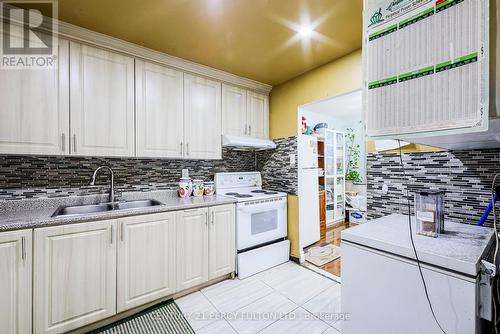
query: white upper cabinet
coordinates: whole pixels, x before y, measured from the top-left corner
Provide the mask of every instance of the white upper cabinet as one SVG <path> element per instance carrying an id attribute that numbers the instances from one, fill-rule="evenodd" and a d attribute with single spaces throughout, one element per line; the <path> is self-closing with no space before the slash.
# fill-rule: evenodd
<path id="1" fill-rule="evenodd" d="M 184 74 L 184 129 L 185 151 L 184 157 L 190 159 L 222 159 L 221 136 L 221 125 L 222 121 L 221 112 L 221 83 L 219 82 L 188 74 Z"/>
<path id="2" fill-rule="evenodd" d="M 0 234 L 0 330 L 2 334 L 32 334 L 32 268 L 32 230 L 20 231 L 8 232 Z"/>
<path id="3" fill-rule="evenodd" d="M 69 42 L 65 40 L 59 40 L 58 69 L 4 69 L 0 70 L 0 100 L 2 105 L 0 109 L 0 153 L 13 154 L 36 154 L 57 155 L 66 154 L 70 151 L 68 147 L 69 137 L 69 121 L 68 62 Z"/>
<path id="4" fill-rule="evenodd" d="M 228 135 L 232 135 L 243 136 L 248 135 L 247 106 L 247 91 L 244 89 L 224 84 L 222 86 L 222 120 L 223 124 L 222 133 Z"/>
<path id="5" fill-rule="evenodd" d="M 134 125 L 134 59 L 126 56 L 109 51 L 71 42 L 70 47 L 70 85 L 71 141 L 72 155 L 99 156 L 126 156 L 131 157 L 135 155 Z"/>
<path id="6" fill-rule="evenodd" d="M 65 40 L 59 40 L 58 65 L 56 69 L 44 70 L 0 70 L 0 154 L 99 156 L 108 157 L 133 157 L 191 159 L 222 159 L 221 134 L 268 138 L 268 96 L 242 88 L 178 70 L 150 61 L 139 59 L 106 48 Z M 234 80 L 235 85 L 241 84 L 253 89 L 245 80 Z M 201 76 L 207 72 L 200 71 Z"/>
<path id="7" fill-rule="evenodd" d="M 183 73 L 163 66 L 136 59 L 135 77 L 136 81 L 136 152 L 138 157 L 150 157 L 181 158 L 183 154 Z"/>
<path id="8" fill-rule="evenodd" d="M 269 135 L 269 100 L 267 95 L 257 93 L 249 91 L 247 95 L 247 104 L 248 134 L 252 137 L 267 139 Z"/>
<path id="9" fill-rule="evenodd" d="M 222 108 L 223 126 L 222 133 L 228 135 L 247 136 L 268 139 L 268 120 L 269 114 L 268 110 L 269 106 L 268 96 L 233 86 L 222 84 Z"/>

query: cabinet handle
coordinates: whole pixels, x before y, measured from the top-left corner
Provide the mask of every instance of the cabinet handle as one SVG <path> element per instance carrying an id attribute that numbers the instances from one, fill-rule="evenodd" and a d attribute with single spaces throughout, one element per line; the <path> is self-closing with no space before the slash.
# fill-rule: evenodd
<path id="1" fill-rule="evenodd" d="M 248 133 L 248 127 L 246 123 L 245 125 L 245 135 L 249 134 Z"/>
<path id="2" fill-rule="evenodd" d="M 251 135 L 251 125 L 248 126 L 249 130 L 249 135 Z"/>
<path id="3" fill-rule="evenodd" d="M 25 261 L 26 259 L 26 243 L 24 235 L 22 238 L 21 236 L 21 240 L 22 260 Z"/>
<path id="4" fill-rule="evenodd" d="M 211 220 L 212 224 L 213 226 L 215 221 L 214 211 L 212 211 L 212 222 Z"/>
<path id="5" fill-rule="evenodd" d="M 186 148 L 187 154 L 189 157 L 190 153 L 189 146 L 189 141 L 187 144 L 186 142 Z"/>
<path id="6" fill-rule="evenodd" d="M 205 224 L 208 225 L 208 212 L 206 212 L 205 215 Z"/>
<path id="7" fill-rule="evenodd" d="M 124 240 L 124 224 L 121 224 L 120 236 L 122 243 Z"/>
<path id="8" fill-rule="evenodd" d="M 181 140 L 180 145 L 180 153 L 182 157 L 183 154 L 183 143 Z"/>
<path id="9" fill-rule="evenodd" d="M 62 133 L 61 138 L 61 149 L 62 153 L 65 153 L 66 149 L 65 148 L 66 145 L 65 140 L 65 133 Z"/>
<path id="10" fill-rule="evenodd" d="M 113 244 L 113 225 L 111 225 L 110 228 L 110 243 Z"/>
<path id="11" fill-rule="evenodd" d="M 76 149 L 77 143 L 76 133 L 75 135 L 74 133 L 73 138 L 73 153 L 76 153 L 77 151 L 77 147 Z"/>

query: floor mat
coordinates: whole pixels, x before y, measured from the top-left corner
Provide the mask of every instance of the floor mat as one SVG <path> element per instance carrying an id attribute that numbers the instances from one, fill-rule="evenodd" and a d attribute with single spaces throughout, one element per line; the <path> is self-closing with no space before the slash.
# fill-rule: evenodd
<path id="1" fill-rule="evenodd" d="M 322 246 L 314 246 L 308 249 L 305 255 L 305 260 L 317 266 L 321 266 L 332 261 L 333 261 L 341 256 L 341 248 L 337 246 L 331 244 L 327 244 Z"/>
<path id="2" fill-rule="evenodd" d="M 193 334 L 195 333 L 187 321 L 174 301 L 168 301 L 147 309 L 131 317 L 122 320 L 95 331 L 90 332 L 90 334 L 169 334 L 186 333 Z"/>

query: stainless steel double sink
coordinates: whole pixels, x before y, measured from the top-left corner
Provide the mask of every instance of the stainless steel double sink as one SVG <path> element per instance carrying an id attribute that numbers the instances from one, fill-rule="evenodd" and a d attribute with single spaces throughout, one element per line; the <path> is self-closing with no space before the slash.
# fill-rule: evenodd
<path id="1" fill-rule="evenodd" d="M 89 205 L 65 206 L 61 206 L 53 213 L 52 217 L 69 216 L 78 216 L 91 214 L 104 213 L 112 211 L 135 209 L 140 209 L 162 205 L 164 204 L 156 200 L 147 199 L 149 200 L 141 200 L 120 202 L 108 203 L 101 203 Z"/>

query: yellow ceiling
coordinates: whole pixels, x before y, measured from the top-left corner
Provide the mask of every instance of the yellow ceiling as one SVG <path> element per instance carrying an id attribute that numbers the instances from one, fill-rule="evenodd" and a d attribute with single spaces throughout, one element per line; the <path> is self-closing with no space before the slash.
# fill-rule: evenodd
<path id="1" fill-rule="evenodd" d="M 64 21 L 169 54 L 272 85 L 278 84 L 360 48 L 362 37 L 362 0 L 83 0 L 59 0 L 59 18 Z M 301 25 L 315 26 L 313 34 L 308 38 L 300 38 L 297 32 Z"/>

